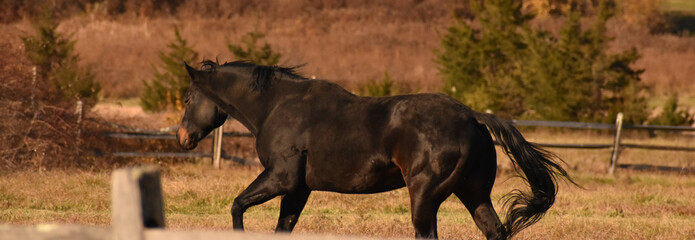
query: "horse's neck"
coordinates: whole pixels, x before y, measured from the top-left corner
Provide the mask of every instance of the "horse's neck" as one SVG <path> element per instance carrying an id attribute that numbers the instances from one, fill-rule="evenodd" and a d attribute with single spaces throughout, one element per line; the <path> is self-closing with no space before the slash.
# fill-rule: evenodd
<path id="1" fill-rule="evenodd" d="M 239 121 L 253 134 L 257 136 L 270 111 L 274 106 L 276 104 L 275 99 L 283 97 L 275 92 L 271 92 L 263 93 L 264 90 L 250 90 L 244 94 L 237 94 L 225 92 L 224 89 L 210 89 L 216 103 L 220 107 L 231 116 Z"/>
<path id="2" fill-rule="evenodd" d="M 236 99 L 230 98 L 228 97 L 235 94 L 225 93 L 223 88 L 216 88 L 209 86 L 202 86 L 198 88 L 219 107 L 225 112 L 242 123 L 252 134 L 257 135 L 260 124 L 259 115 L 254 113 L 253 104 L 241 102 Z M 245 96 L 240 97 L 244 98 Z"/>
<path id="3" fill-rule="evenodd" d="M 259 105 L 264 105 L 264 103 L 260 100 L 254 103 L 250 103 L 238 101 L 232 101 L 230 102 L 224 101 L 224 106 L 222 108 L 229 112 L 234 112 L 230 115 L 241 122 L 247 129 L 257 136 L 258 132 L 262 125 L 265 120 L 265 116 L 264 112 L 266 108 Z"/>
<path id="4" fill-rule="evenodd" d="M 225 110 L 228 114 L 229 115 L 238 121 L 245 127 L 255 136 L 257 136 L 258 132 L 258 130 L 256 126 L 248 119 L 243 115 L 238 112 L 238 111 L 230 109 L 232 111 Z"/>

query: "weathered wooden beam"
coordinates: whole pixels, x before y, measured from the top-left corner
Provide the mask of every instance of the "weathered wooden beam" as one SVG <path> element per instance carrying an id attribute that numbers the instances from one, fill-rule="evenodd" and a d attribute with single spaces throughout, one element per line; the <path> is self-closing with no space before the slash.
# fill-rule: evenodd
<path id="1" fill-rule="evenodd" d="M 100 227 L 94 227 L 74 225 L 54 224 L 43 224 L 32 226 L 21 226 L 0 224 L 0 239 L 15 240 L 13 239 L 22 240 L 112 240 L 111 229 Z"/>
<path id="2" fill-rule="evenodd" d="M 375 240 L 379 239 L 396 240 L 414 239 L 412 238 L 390 238 L 378 237 L 356 236 L 343 235 L 315 234 L 305 233 L 295 234 L 279 233 L 275 234 L 271 233 L 261 233 L 232 231 L 184 231 L 162 230 L 155 229 L 151 230 L 146 230 L 145 235 L 147 240 L 190 240 L 213 239 L 240 240 Z"/>
<path id="3" fill-rule="evenodd" d="M 617 162 L 619 157 L 620 151 L 621 136 L 623 125 L 623 113 L 618 113 L 616 119 L 616 124 L 615 126 L 616 130 L 614 140 L 614 145 L 611 158 L 610 160 L 609 173 L 612 174 L 614 173 Z"/>
<path id="4" fill-rule="evenodd" d="M 160 173 L 158 168 L 150 166 L 140 167 L 115 170 L 112 175 L 112 223 L 114 240 L 144 240 L 145 236 L 144 232 L 145 228 L 164 228 L 165 224 L 164 219 L 163 200 L 160 179 Z"/>
<path id="5" fill-rule="evenodd" d="M 213 136 L 212 157 L 212 162 L 213 166 L 217 169 L 220 169 L 221 165 L 222 142 L 223 132 L 223 128 L 222 126 L 217 128 L 213 131 Z"/>

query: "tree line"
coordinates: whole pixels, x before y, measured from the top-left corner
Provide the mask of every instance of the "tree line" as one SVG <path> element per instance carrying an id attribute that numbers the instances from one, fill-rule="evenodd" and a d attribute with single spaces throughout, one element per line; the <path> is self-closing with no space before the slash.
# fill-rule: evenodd
<path id="1" fill-rule="evenodd" d="M 443 85 L 442 92 L 479 111 L 488 111 L 509 118 L 575 121 L 613 122 L 617 112 L 623 112 L 627 123 L 649 123 L 668 125 L 692 124 L 693 116 L 678 106 L 678 97 L 672 96 L 663 107 L 663 113 L 655 118 L 647 119 L 651 111 L 647 105 L 648 89 L 641 81 L 642 69 L 634 69 L 634 63 L 641 57 L 635 49 L 610 54 L 607 47 L 611 40 L 606 31 L 606 22 L 615 15 L 616 6 L 613 0 L 599 0 L 594 14 L 587 15 L 578 4 L 568 4 L 569 8 L 554 13 L 564 20 L 561 28 L 556 34 L 530 24 L 535 15 L 523 10 L 522 2 L 515 0 L 482 0 L 469 2 L 468 12 L 456 14 L 454 20 L 442 36 L 440 47 L 435 50 L 437 65 Z M 94 104 L 101 86 L 93 81 L 94 73 L 77 65 L 79 57 L 73 53 L 74 40 L 69 36 L 56 32 L 57 21 L 50 11 L 33 20 L 37 35 L 23 37 L 27 57 L 39 67 L 40 76 L 66 99 L 87 99 Z M 198 54 L 179 32 L 178 28 L 174 28 L 174 37 L 160 54 L 161 63 L 152 65 L 153 79 L 143 82 L 145 87 L 140 98 L 141 105 L 146 111 L 179 110 L 183 108 L 183 97 L 189 86 L 188 77 L 183 67 L 183 61 L 194 63 L 200 62 Z M 276 65 L 281 56 L 267 43 L 260 43 L 265 35 L 254 30 L 243 36 L 239 44 L 228 41 L 228 49 L 237 60 L 246 60 L 265 65 Z M 358 92 L 367 95 L 377 96 L 408 92 L 398 87 L 386 71 L 382 81 L 369 80 Z M 590 24 L 582 25 L 582 18 L 591 18 Z"/>
<path id="2" fill-rule="evenodd" d="M 618 112 L 624 112 L 626 123 L 637 124 L 646 123 L 651 112 L 647 105 L 648 88 L 640 81 L 644 69 L 634 69 L 634 63 L 641 57 L 635 48 L 617 53 L 609 53 L 608 48 L 611 39 L 606 32 L 606 24 L 616 13 L 616 2 L 611 0 L 599 0 L 594 15 L 584 15 L 579 1 L 569 1 L 567 10 L 555 12 L 556 17 L 564 19 L 561 30 L 556 34 L 530 24 L 534 14 L 523 11 L 521 2 L 513 0 L 470 1 L 470 13 L 457 16 L 442 38 L 440 48 L 436 50 L 436 61 L 444 85 L 443 92 L 480 111 L 490 111 L 508 118 L 536 119 L 570 121 L 614 122 Z M 692 116 L 685 111 L 677 110 L 677 98 L 672 97 L 664 108 L 664 113 L 651 121 L 660 124 L 692 124 Z M 582 26 L 582 17 L 590 18 L 592 23 L 588 26 Z"/>

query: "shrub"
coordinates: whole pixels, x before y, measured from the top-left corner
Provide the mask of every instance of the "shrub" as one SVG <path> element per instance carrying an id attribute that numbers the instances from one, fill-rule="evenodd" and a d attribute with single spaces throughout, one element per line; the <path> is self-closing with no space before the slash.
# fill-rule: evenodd
<path id="1" fill-rule="evenodd" d="M 254 31 L 246 33 L 241 40 L 241 44 L 235 44 L 228 42 L 227 46 L 229 50 L 234 56 L 238 60 L 247 60 L 256 64 L 265 65 L 276 65 L 279 61 L 281 54 L 274 52 L 271 47 L 268 43 L 264 43 L 259 47 L 257 45 L 259 40 L 265 37 L 265 34 L 254 30 Z"/>
<path id="2" fill-rule="evenodd" d="M 66 101 L 78 99 L 84 100 L 87 105 L 92 105 L 96 103 L 98 94 L 101 88 L 99 84 L 94 81 L 94 74 L 89 70 L 78 66 L 79 56 L 74 53 L 74 46 L 75 42 L 70 36 L 66 36 L 56 31 L 58 24 L 49 8 L 45 8 L 40 16 L 32 21 L 33 28 L 38 32 L 38 36 L 25 36 L 21 38 L 25 48 L 25 53 L 31 62 L 37 66 L 38 85 L 47 87 L 49 92 L 57 92 L 62 98 L 51 99 L 54 100 L 62 100 Z"/>
<path id="3" fill-rule="evenodd" d="M 675 94 L 670 96 L 664 104 L 662 108 L 662 113 L 655 118 L 649 121 L 649 124 L 658 125 L 691 125 L 695 120 L 693 114 L 690 114 L 686 109 L 679 107 L 678 96 Z"/>
<path id="4" fill-rule="evenodd" d="M 472 0 L 471 9 L 480 26 L 476 29 L 458 16 L 444 36 L 436 59 L 444 84 L 444 92 L 477 110 L 491 110 L 507 118 L 537 118 L 549 120 L 571 120 L 611 122 L 615 120 L 615 114 L 620 111 L 625 112 L 627 123 L 641 123 L 647 118 L 646 102 L 643 96 L 645 88 L 640 81 L 641 70 L 635 70 L 630 67 L 640 56 L 634 49 L 616 54 L 607 54 L 607 45 L 610 39 L 606 35 L 606 21 L 613 16 L 614 8 L 610 1 L 600 1 L 593 27 L 582 27 L 580 23 L 581 11 L 571 8 L 557 37 L 544 30 L 531 27 L 528 21 L 534 17 L 521 12 L 521 3 L 514 0 L 486 0 L 481 3 Z"/>
<path id="5" fill-rule="evenodd" d="M 153 66 L 154 72 L 154 79 L 144 82 L 145 87 L 140 99 L 140 104 L 145 111 L 160 111 L 168 109 L 181 110 L 183 106 L 182 98 L 190 85 L 189 77 L 184 67 L 184 61 L 189 63 L 198 62 L 198 55 L 181 35 L 177 27 L 174 30 L 175 35 L 173 40 L 167 45 L 168 51 L 166 52 L 160 51 L 160 56 L 162 72 L 157 67 Z"/>
<path id="6" fill-rule="evenodd" d="M 371 96 L 375 97 L 396 95 L 402 93 L 402 90 L 396 87 L 390 76 L 387 71 L 385 71 L 382 79 L 378 81 L 374 79 L 369 79 L 365 84 L 360 87 L 358 91 L 360 95 L 365 96 Z"/>

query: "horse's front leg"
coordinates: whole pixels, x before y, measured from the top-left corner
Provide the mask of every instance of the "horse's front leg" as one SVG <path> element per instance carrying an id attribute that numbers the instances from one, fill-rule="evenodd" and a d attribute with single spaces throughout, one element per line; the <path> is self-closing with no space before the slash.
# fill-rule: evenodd
<path id="1" fill-rule="evenodd" d="M 235 199 L 231 209 L 231 213 L 233 220 L 233 228 L 239 230 L 243 230 L 243 214 L 249 207 L 263 203 L 277 196 L 286 194 L 295 190 L 298 182 L 298 177 L 295 171 L 277 167 L 275 168 L 269 168 L 265 170 L 239 195 Z"/>

